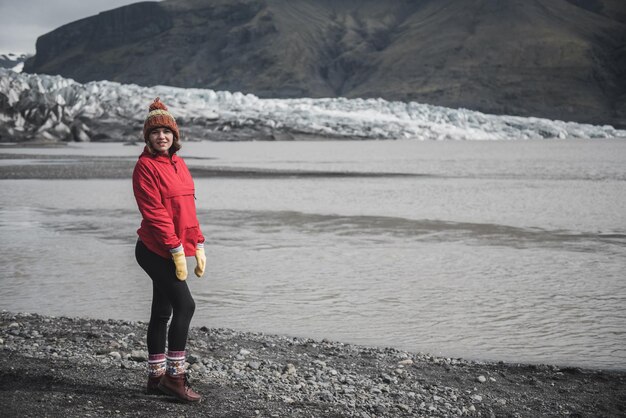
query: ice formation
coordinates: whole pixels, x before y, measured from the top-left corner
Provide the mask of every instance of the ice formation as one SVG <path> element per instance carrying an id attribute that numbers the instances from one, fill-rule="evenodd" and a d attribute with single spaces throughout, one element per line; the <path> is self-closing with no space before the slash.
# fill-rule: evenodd
<path id="1" fill-rule="evenodd" d="M 555 138 L 626 138 L 626 131 L 607 126 L 599 126 L 531 117 L 499 116 L 463 109 L 453 109 L 412 102 L 394 102 L 381 99 L 351 99 L 339 98 L 317 99 L 262 99 L 250 94 L 235 93 L 192 88 L 188 89 L 165 86 L 143 87 L 106 81 L 91 82 L 83 84 L 58 76 L 26 74 L 0 69 L 0 141 L 17 141 L 31 139 L 94 141 L 117 141 L 138 139 L 149 103 L 159 95 L 178 119 L 183 134 L 189 139 L 273 139 L 290 138 L 294 136 L 367 139 L 468 140 L 499 140 Z"/>

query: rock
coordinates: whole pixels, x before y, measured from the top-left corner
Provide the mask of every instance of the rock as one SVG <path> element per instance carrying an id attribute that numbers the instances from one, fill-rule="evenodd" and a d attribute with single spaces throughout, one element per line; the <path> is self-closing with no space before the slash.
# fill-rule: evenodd
<path id="1" fill-rule="evenodd" d="M 326 368 L 326 363 L 324 361 L 318 360 L 314 360 L 312 363 L 322 368 Z"/>
<path id="2" fill-rule="evenodd" d="M 399 362 L 397 363 L 400 365 L 404 366 L 413 365 L 414 363 L 412 359 L 406 359 Z"/>
<path id="3" fill-rule="evenodd" d="M 148 353 L 144 351 L 138 350 L 133 350 L 130 354 L 130 355 L 129 359 L 133 361 L 140 362 L 144 362 L 148 360 Z"/>
<path id="4" fill-rule="evenodd" d="M 250 369 L 255 370 L 259 370 L 261 363 L 257 361 L 249 361 L 247 365 Z"/>
<path id="5" fill-rule="evenodd" d="M 405 412 L 409 413 L 411 412 L 411 408 L 407 405 L 403 404 L 397 404 L 398 408 Z"/>
<path id="6" fill-rule="evenodd" d="M 476 378 L 476 381 L 481 383 L 485 383 L 487 379 L 486 380 L 485 376 L 481 375 Z"/>
<path id="7" fill-rule="evenodd" d="M 321 392 L 319 396 L 320 400 L 324 401 L 325 402 L 333 402 L 334 398 L 334 397 L 330 391 L 326 390 L 325 390 Z"/>
<path id="8" fill-rule="evenodd" d="M 206 372 L 206 368 L 200 363 L 196 363 L 192 365 L 191 366 L 191 370 L 201 373 Z"/>
<path id="9" fill-rule="evenodd" d="M 17 322 L 13 322 L 9 324 L 8 328 L 10 329 L 14 329 L 19 328 L 19 324 Z"/>
<path id="10" fill-rule="evenodd" d="M 384 383 L 388 383 L 388 384 L 393 382 L 393 380 L 391 376 L 385 373 L 382 373 L 380 377 Z"/>
<path id="11" fill-rule="evenodd" d="M 241 349 L 240 350 L 238 354 L 245 357 L 246 356 L 250 355 L 252 353 L 248 350 L 243 348 Z"/>
<path id="12" fill-rule="evenodd" d="M 121 354 L 119 352 L 115 351 L 112 351 L 108 353 L 109 357 L 110 357 L 116 360 L 121 360 Z"/>
<path id="13" fill-rule="evenodd" d="M 284 367 L 283 372 L 284 374 L 291 375 L 296 375 L 297 373 L 296 367 L 293 364 L 289 363 Z"/>
<path id="14" fill-rule="evenodd" d="M 476 394 L 471 396 L 471 399 L 476 401 L 478 402 L 482 402 L 483 399 L 481 395 Z"/>

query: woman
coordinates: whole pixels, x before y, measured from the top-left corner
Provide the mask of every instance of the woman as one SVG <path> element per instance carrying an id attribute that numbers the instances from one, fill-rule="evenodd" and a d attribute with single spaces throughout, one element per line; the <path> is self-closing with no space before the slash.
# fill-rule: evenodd
<path id="1" fill-rule="evenodd" d="M 195 309 L 195 304 L 186 282 L 187 274 L 186 256 L 195 256 L 197 263 L 195 273 L 199 278 L 203 275 L 206 263 L 204 240 L 196 214 L 194 182 L 186 165 L 175 153 L 180 149 L 178 124 L 157 96 L 149 108 L 149 113 L 144 123 L 143 133 L 146 145 L 136 164 L 133 175 L 133 190 L 142 218 L 141 226 L 138 231 L 139 239 L 136 245 L 136 260 L 153 281 L 153 293 L 150 320 L 147 335 L 147 341 L 149 356 L 147 389 L 149 393 L 166 393 L 186 402 L 200 402 L 202 397 L 191 389 L 185 374 L 185 349 L 189 325 Z M 168 332 L 167 325 L 171 315 L 172 319 Z M 166 340 L 168 345 L 167 355 L 165 350 Z"/>

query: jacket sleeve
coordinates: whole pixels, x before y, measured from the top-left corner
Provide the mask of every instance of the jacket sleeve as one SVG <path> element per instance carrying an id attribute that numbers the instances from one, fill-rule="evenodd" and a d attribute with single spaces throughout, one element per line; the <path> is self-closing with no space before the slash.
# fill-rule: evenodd
<path id="1" fill-rule="evenodd" d="M 205 240 L 205 239 L 198 222 L 198 232 L 199 230 L 198 242 L 196 243 L 200 244 L 204 244 Z"/>
<path id="2" fill-rule="evenodd" d="M 175 232 L 173 221 L 162 202 L 162 197 L 156 180 L 153 174 L 147 165 L 139 161 L 135 167 L 133 174 L 133 189 L 135 198 L 140 212 L 144 221 L 149 227 L 156 239 L 169 249 L 175 248 L 181 245 L 181 241 Z"/>

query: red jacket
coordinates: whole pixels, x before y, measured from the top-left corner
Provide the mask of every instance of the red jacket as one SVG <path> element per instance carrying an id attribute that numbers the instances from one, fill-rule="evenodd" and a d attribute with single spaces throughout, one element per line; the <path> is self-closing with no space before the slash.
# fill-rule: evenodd
<path id="1" fill-rule="evenodd" d="M 166 258 L 171 258 L 170 249 L 176 248 L 182 244 L 186 256 L 194 256 L 197 243 L 203 243 L 205 239 L 201 232 L 196 213 L 194 184 L 190 173 L 183 159 L 174 154 L 171 158 L 161 155 L 153 156 L 144 149 L 137 162 L 133 174 L 133 189 L 138 206 L 143 218 L 140 227 L 137 232 L 141 241 L 152 251 Z"/>

